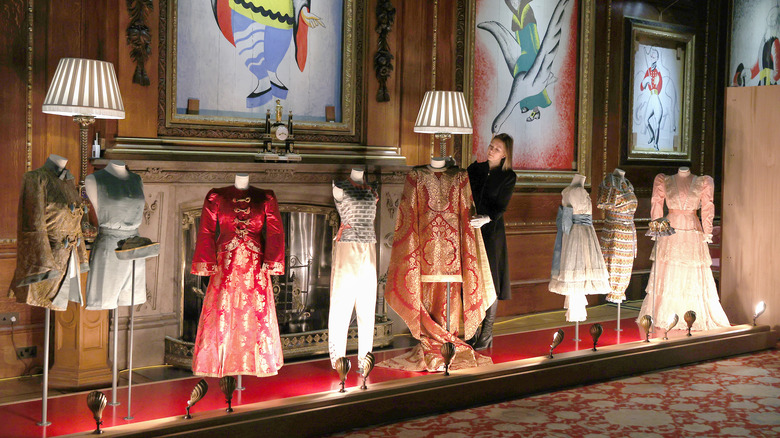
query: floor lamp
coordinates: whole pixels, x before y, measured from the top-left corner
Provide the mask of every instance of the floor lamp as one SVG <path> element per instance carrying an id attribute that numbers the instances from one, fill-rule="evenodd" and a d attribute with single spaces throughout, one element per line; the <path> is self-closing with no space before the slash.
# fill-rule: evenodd
<path id="1" fill-rule="evenodd" d="M 425 95 L 414 126 L 414 132 L 432 134 L 440 141 L 440 157 L 446 157 L 446 141 L 454 134 L 472 134 L 473 128 L 463 92 L 453 91 L 428 91 Z"/>
<path id="2" fill-rule="evenodd" d="M 80 125 L 80 140 L 81 144 L 79 189 L 83 196 L 84 180 L 87 174 L 88 132 L 89 127 L 97 118 L 112 119 L 124 119 L 125 113 L 113 65 L 104 61 L 73 58 L 62 58 L 58 65 L 42 106 L 42 113 L 70 116 Z M 50 333 L 50 311 L 47 307 L 45 317 L 44 352 L 42 392 L 42 420 L 38 425 L 45 426 L 51 424 L 47 419 L 49 341 Z"/>
<path id="3" fill-rule="evenodd" d="M 52 81 L 42 106 L 42 113 L 72 116 L 74 121 L 80 125 L 80 187 L 82 187 L 86 176 L 89 143 L 88 134 L 89 126 L 97 119 L 125 119 L 125 112 L 113 65 L 110 62 L 76 58 L 62 58 L 59 62 Z"/>

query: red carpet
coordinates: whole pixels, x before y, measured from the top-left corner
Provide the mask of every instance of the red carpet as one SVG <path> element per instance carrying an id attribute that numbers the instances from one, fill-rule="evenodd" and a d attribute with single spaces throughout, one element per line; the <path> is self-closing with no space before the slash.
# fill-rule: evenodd
<path id="1" fill-rule="evenodd" d="M 384 426 L 370 430 L 334 435 L 340 437 L 361 438 L 384 437 L 422 438 L 433 437 L 461 438 L 472 437 L 640 437 L 647 438 L 704 436 L 709 437 L 780 437 L 780 350 L 774 349 L 749 355 L 678 368 L 501 403 Z"/>
<path id="2" fill-rule="evenodd" d="M 0 406 L 0 436 L 17 437 L 51 437 L 94 430 L 95 426 L 92 416 L 86 405 L 86 392 L 49 398 L 48 419 L 53 424 L 44 428 L 36 425 L 41 418 L 41 400 L 31 401 Z M 328 358 L 314 361 L 288 364 L 282 368 L 279 375 L 268 378 L 243 377 L 243 383 L 247 390 L 236 392 L 233 399 L 234 406 L 339 389 L 338 375 L 331 369 Z M 184 415 L 186 403 L 193 388 L 199 378 L 159 382 L 133 386 L 132 420 L 125 420 L 127 395 L 126 388 L 119 388 L 118 399 L 122 404 L 116 407 L 107 406 L 103 414 L 103 428 L 131 423 L 138 423 L 154 419 Z M 500 336 L 495 339 L 493 349 L 484 351 L 497 363 L 547 355 L 555 328 L 537 331 Z M 603 346 L 640 340 L 636 324 L 629 319 L 622 320 L 623 333 L 615 332 L 615 321 L 601 323 L 605 329 L 598 344 Z M 206 378 L 209 388 L 208 394 L 191 409 L 192 415 L 211 410 L 223 410 L 226 406 L 216 378 Z M 580 327 L 581 343 L 573 342 L 574 326 L 564 328 L 565 340 L 555 351 L 562 352 L 591 348 L 592 343 L 588 330 L 592 324 L 585 324 Z M 369 378 L 369 390 L 372 383 L 401 379 L 426 374 L 379 368 L 375 368 Z M 397 350 L 376 353 L 377 362 L 402 353 L 407 350 Z M 359 386 L 359 377 L 352 371 L 347 380 L 347 387 Z M 358 367 L 352 355 L 353 370 Z M 110 388 L 103 391 L 110 398 Z"/>

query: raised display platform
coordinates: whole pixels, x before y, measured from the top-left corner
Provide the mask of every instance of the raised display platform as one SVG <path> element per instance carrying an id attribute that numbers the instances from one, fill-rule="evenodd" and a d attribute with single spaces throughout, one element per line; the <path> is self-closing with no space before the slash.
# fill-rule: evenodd
<path id="1" fill-rule="evenodd" d="M 326 359 L 284 365 L 278 376 L 267 378 L 244 377 L 243 382 L 247 389 L 233 395 L 233 413 L 226 413 L 224 399 L 215 378 L 207 378 L 209 393 L 191 409 L 193 419 L 183 420 L 186 403 L 198 377 L 133 386 L 133 420 L 125 421 L 126 406 L 106 407 L 103 417 L 105 436 L 186 436 L 190 437 L 239 436 L 316 436 L 343 430 L 508 399 L 543 391 L 770 348 L 777 342 L 777 334 L 768 327 L 743 325 L 686 336 L 683 331 L 671 332 L 668 342 L 656 337 L 645 343 L 633 320 L 622 320 L 624 332 L 615 332 L 615 321 L 601 323 L 605 330 L 594 353 L 588 330 L 592 324 L 580 325 L 580 343 L 573 342 L 574 326 L 564 327 L 565 339 L 552 359 L 546 357 L 555 328 L 496 337 L 493 349 L 487 351 L 494 359 L 495 365 L 451 372 L 449 377 L 440 373 L 406 372 L 376 367 L 370 376 L 367 390 L 360 390 L 358 375 L 352 371 L 347 380 L 347 393 L 338 393 L 339 379 Z M 3 436 L 25 437 L 87 435 L 96 428 L 83 392 L 50 399 L 48 408 L 51 425 L 45 428 L 35 425 L 40 420 L 41 400 L 0 406 L 0 421 Z M 377 353 L 377 361 L 401 354 L 405 349 Z M 120 388 L 118 400 L 126 401 L 126 388 Z M 104 391 L 110 399 L 110 389 Z"/>

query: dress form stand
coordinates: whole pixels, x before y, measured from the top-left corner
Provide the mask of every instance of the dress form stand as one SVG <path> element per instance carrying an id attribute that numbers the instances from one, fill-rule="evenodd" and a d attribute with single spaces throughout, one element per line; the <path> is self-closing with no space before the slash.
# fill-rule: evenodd
<path id="1" fill-rule="evenodd" d="M 48 387 L 48 376 L 49 372 L 48 367 L 49 360 L 50 326 L 50 317 L 51 309 L 47 308 L 45 309 L 44 340 L 43 371 L 42 394 L 42 404 L 41 421 L 36 424 L 39 426 L 47 426 L 53 424 L 47 420 Z"/>
<path id="2" fill-rule="evenodd" d="M 117 401 L 118 383 L 118 315 L 118 307 L 111 310 L 113 335 L 112 340 L 112 394 L 111 401 L 107 403 L 110 406 L 117 406 L 121 404 Z M 85 192 L 96 214 L 99 208 L 97 190 L 97 183 L 93 175 L 88 175 L 84 180 Z M 129 173 L 124 162 L 120 160 L 112 160 L 106 165 L 105 170 L 120 179 L 127 179 Z"/>
<path id="3" fill-rule="evenodd" d="M 47 420 L 48 390 L 49 363 L 50 345 L 50 331 L 51 309 L 45 308 L 44 335 L 43 375 L 42 388 L 42 404 L 41 421 L 36 424 L 39 426 L 47 426 L 53 424 Z M 60 169 L 64 169 L 68 161 L 68 159 L 52 153 L 49 157 Z"/>
<path id="4" fill-rule="evenodd" d="M 237 189 L 244 190 L 248 189 L 249 185 L 249 175 L 246 173 L 237 173 L 235 176 L 234 185 Z M 238 374 L 236 380 L 236 391 L 242 391 L 246 389 L 242 381 L 242 375 Z"/>
<path id="5" fill-rule="evenodd" d="M 621 306 L 622 302 L 618 302 L 617 305 L 617 312 L 616 329 L 614 329 L 618 332 L 622 332 L 621 323 Z M 616 168 L 613 173 L 620 176 L 621 180 L 625 177 L 625 171 L 621 169 L 617 168 Z"/>

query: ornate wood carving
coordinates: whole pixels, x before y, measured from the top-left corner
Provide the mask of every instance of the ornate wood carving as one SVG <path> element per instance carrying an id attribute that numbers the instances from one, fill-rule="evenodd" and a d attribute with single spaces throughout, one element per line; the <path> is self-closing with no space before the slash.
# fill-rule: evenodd
<path id="1" fill-rule="evenodd" d="M 390 98 L 386 83 L 393 69 L 392 61 L 394 58 L 390 51 L 387 36 L 391 31 L 396 12 L 395 8 L 390 0 L 377 0 L 376 15 L 377 20 L 376 31 L 379 34 L 377 46 L 377 51 L 374 57 L 374 67 L 376 76 L 379 83 L 376 99 L 379 102 L 388 102 Z"/>
<path id="2" fill-rule="evenodd" d="M 131 46 L 130 55 L 133 60 L 136 64 L 136 68 L 133 77 L 133 83 L 139 84 L 143 86 L 150 86 L 150 80 L 145 69 L 145 64 L 151 54 L 151 42 L 152 40 L 150 28 L 147 24 L 147 19 L 153 8 L 153 0 L 127 0 L 127 6 L 130 17 L 130 22 L 126 32 L 127 44 Z"/>

